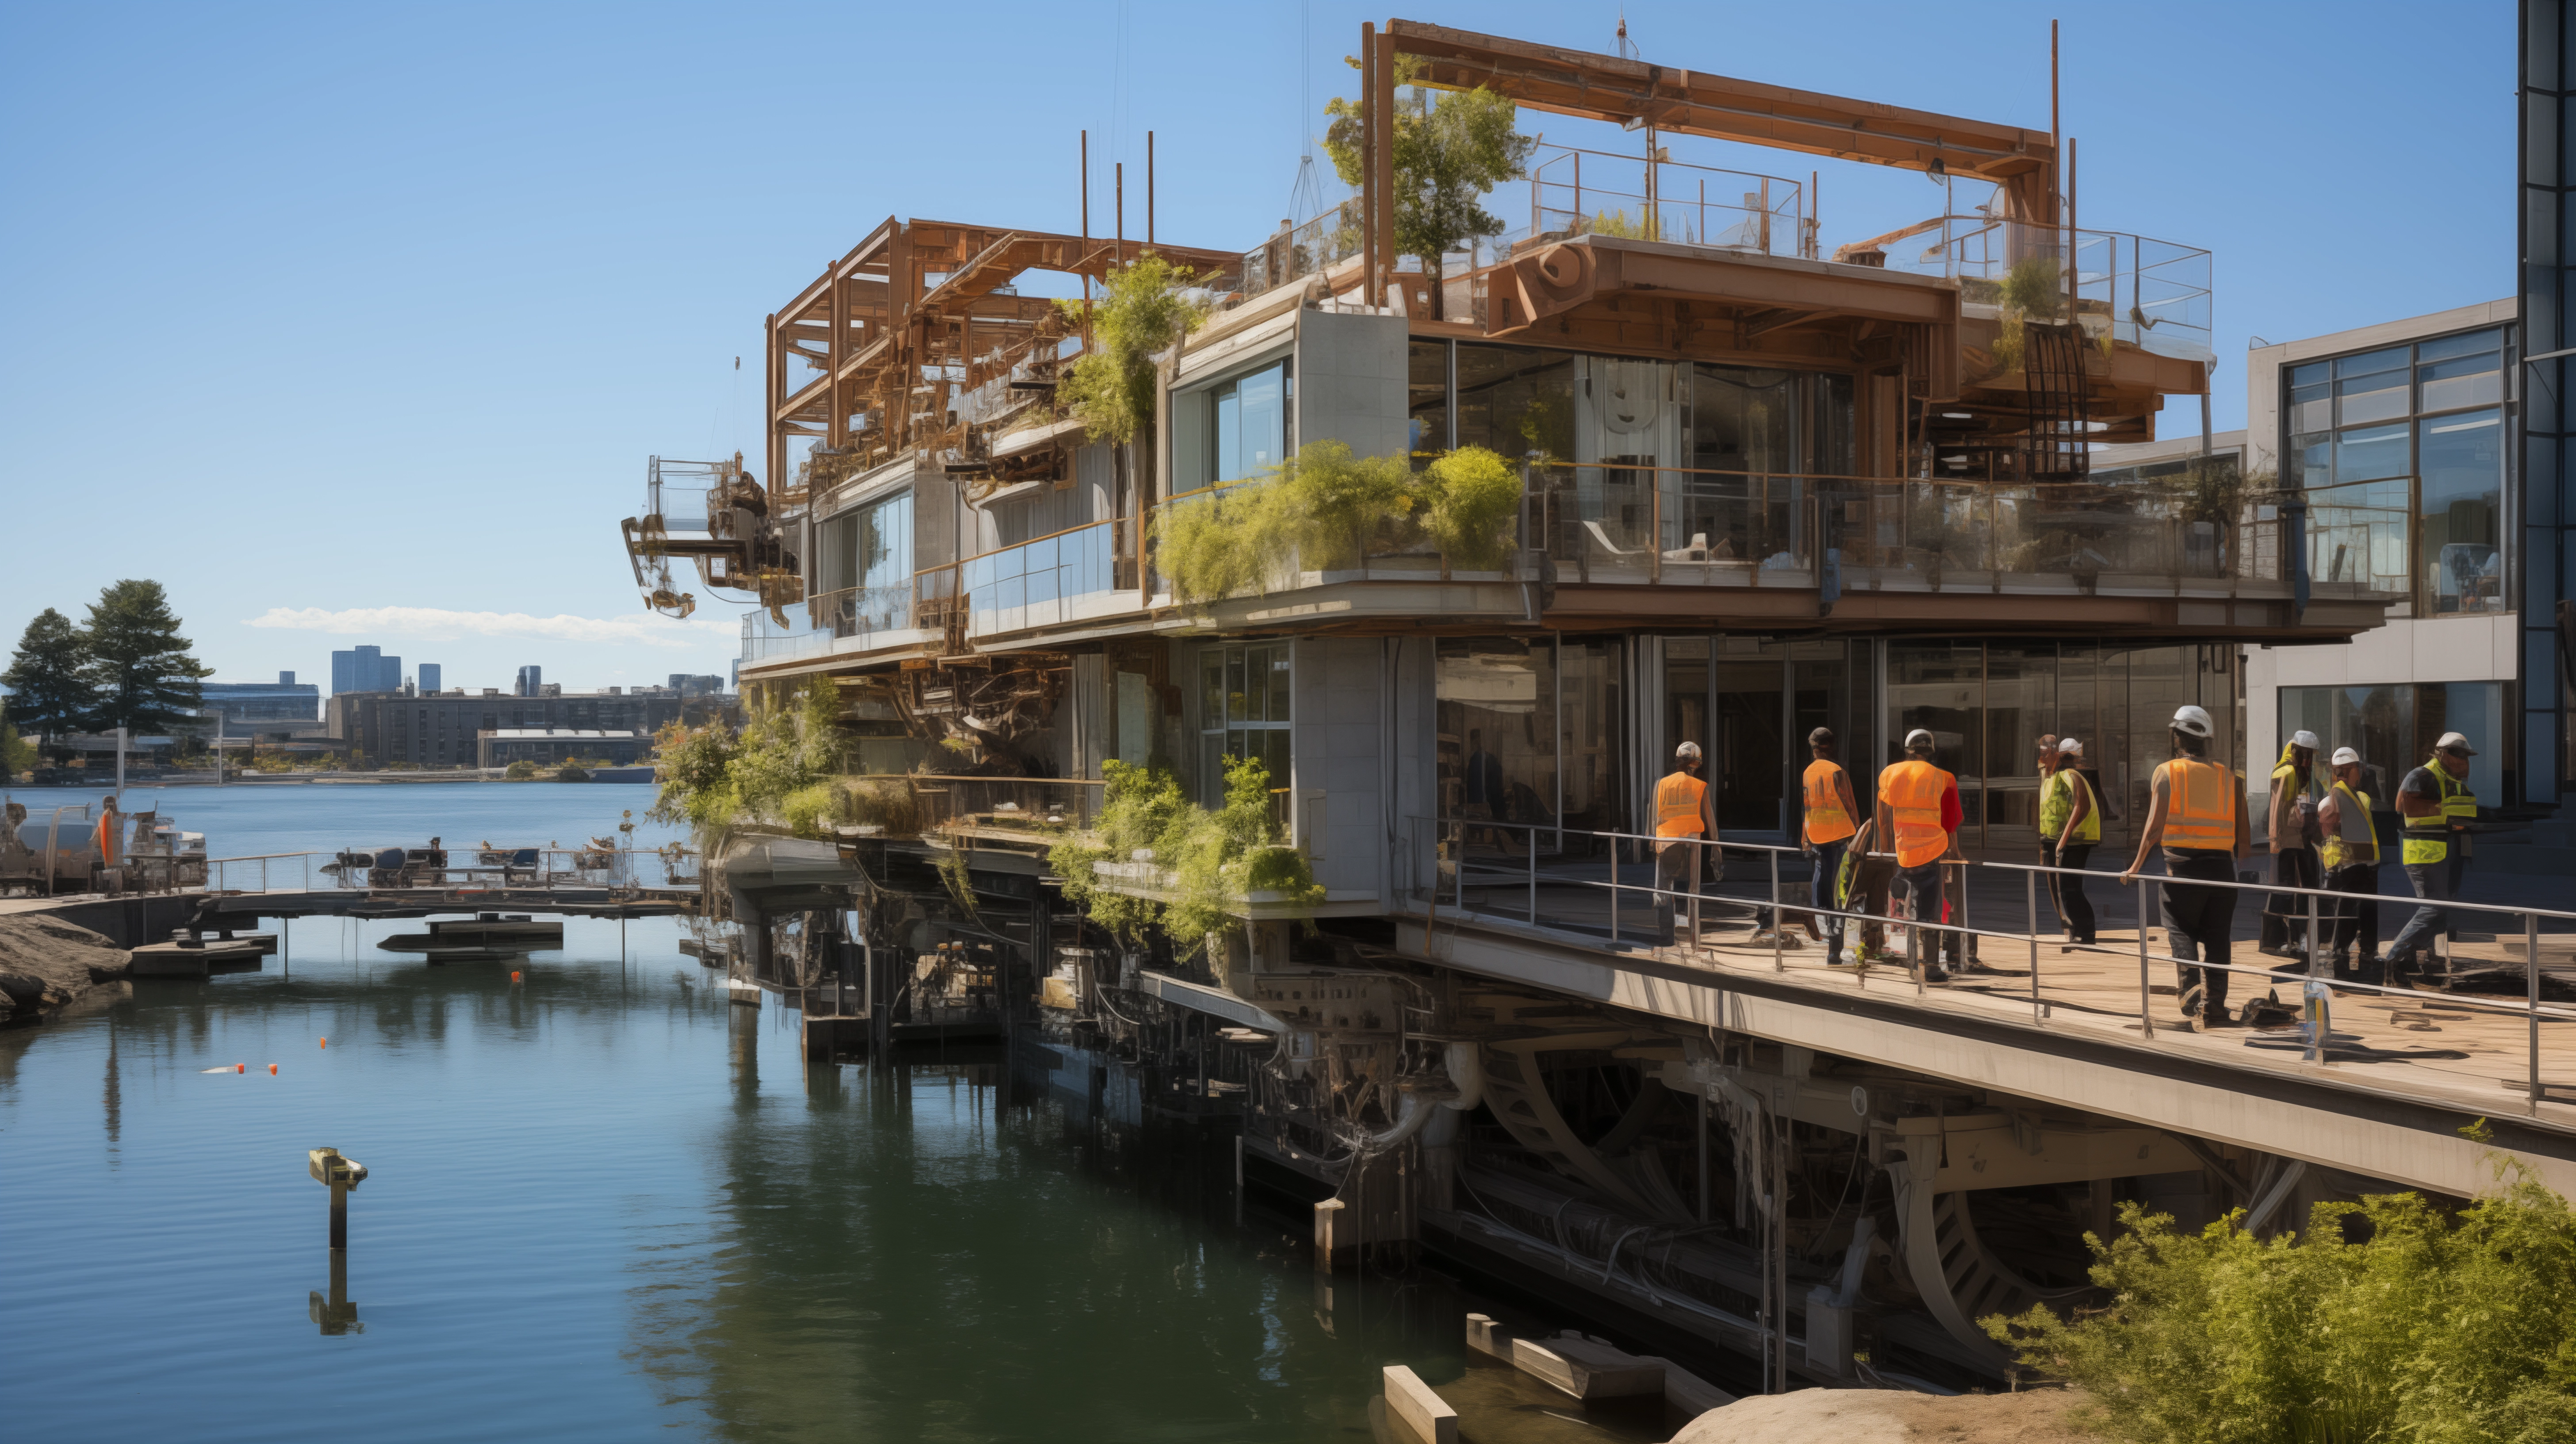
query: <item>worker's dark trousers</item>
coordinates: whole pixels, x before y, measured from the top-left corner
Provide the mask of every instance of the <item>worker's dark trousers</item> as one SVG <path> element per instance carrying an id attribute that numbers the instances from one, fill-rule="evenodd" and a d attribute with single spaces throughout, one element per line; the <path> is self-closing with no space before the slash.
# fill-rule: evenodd
<path id="1" fill-rule="evenodd" d="M 2169 954 L 2180 961 L 2179 985 L 2186 994 L 2196 984 L 2206 987 L 2205 1007 L 2224 1007 L 2229 988 L 2230 936 L 2236 896 L 2234 889 L 2190 887 L 2171 880 L 2161 888 L 2161 915 L 2169 934 Z M 2174 880 L 2235 881 L 2233 854 L 2211 850 L 2165 851 L 2168 875 Z M 2189 966 L 2196 961 L 2216 965 L 2208 968 Z"/>
<path id="2" fill-rule="evenodd" d="M 2375 862 L 2351 862 L 2331 869 L 2326 886 L 2338 893 L 2350 895 L 2334 901 L 2328 947 L 2339 958 L 2347 953 L 2358 938 L 2360 975 L 2354 980 L 2376 986 L 2385 984 L 2372 961 L 2377 951 L 2379 938 L 2378 915 L 2379 864 Z"/>
<path id="3" fill-rule="evenodd" d="M 1846 838 L 1832 842 L 1813 844 L 1813 876 L 1811 884 L 1811 904 L 1819 911 L 1824 930 L 1828 961 L 1838 960 L 1845 933 L 1845 919 L 1826 912 L 1836 908 L 1835 893 L 1837 876 L 1850 839 Z"/>
<path id="4" fill-rule="evenodd" d="M 2094 943 L 2097 939 L 2097 918 L 2080 876 L 2051 876 L 2048 880 L 2056 896 L 2065 927 L 2065 937 L 2071 943 Z M 2052 839 L 2041 843 L 2043 866 L 2081 871 L 2085 868 L 2095 843 L 2077 842 L 2060 849 Z"/>
<path id="5" fill-rule="evenodd" d="M 1912 919 L 1926 924 L 1940 924 L 1943 920 L 1943 864 L 1937 859 L 1920 867 L 1897 869 L 1897 883 L 1906 890 Z M 1928 970 L 1941 968 L 1945 954 L 1955 961 L 1956 943 L 1948 940 L 1957 935 L 1945 935 L 1934 929 L 1909 929 L 1915 956 Z"/>
<path id="6" fill-rule="evenodd" d="M 2298 894 L 2282 893 L 2268 896 L 2260 923 L 2259 944 L 2268 950 L 2304 946 L 2309 899 Z M 2305 846 L 2278 850 L 2274 856 L 2274 882 L 2288 887 L 2321 888 L 2318 854 Z"/>

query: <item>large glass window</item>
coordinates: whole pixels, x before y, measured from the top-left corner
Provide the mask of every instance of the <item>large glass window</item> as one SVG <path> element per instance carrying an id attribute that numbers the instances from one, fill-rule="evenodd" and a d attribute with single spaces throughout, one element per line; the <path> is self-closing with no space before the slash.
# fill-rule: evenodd
<path id="1" fill-rule="evenodd" d="M 2409 596 L 2419 616 L 2488 611 L 2502 608 L 2501 546 L 2507 331 L 2490 329 L 2295 366 L 2285 376 L 2282 452 L 2288 481 L 2310 492 L 2310 576 L 2323 583 L 2359 583 Z"/>
<path id="2" fill-rule="evenodd" d="M 1627 822 L 1622 669 L 1618 641 L 1538 643 L 1521 638 L 1443 639 L 1437 649 L 1435 736 L 1441 815 L 1460 822 L 1492 821 L 1571 830 L 1538 837 L 1539 852 L 1591 855 L 1599 845 L 1573 832 L 1625 831 Z M 1522 831 L 1469 828 L 1463 840 L 1470 849 L 1520 849 Z"/>
<path id="3" fill-rule="evenodd" d="M 1415 340 L 1408 344 L 1408 447 L 1414 467 L 1419 470 L 1451 446 L 1449 432 L 1448 369 L 1450 342 Z"/>
<path id="4" fill-rule="evenodd" d="M 1265 763 L 1274 792 L 1292 787 L 1292 676 L 1291 643 L 1277 642 L 1258 645 L 1210 648 L 1201 654 L 1201 795 L 1206 806 L 1220 805 L 1225 789 L 1224 759 L 1255 756 Z"/>
<path id="5" fill-rule="evenodd" d="M 2485 805 L 2496 806 L 2503 798 L 2509 738 L 2503 723 L 2503 683 L 2472 682 L 2334 687 L 2284 687 L 2279 691 L 2278 718 L 2283 738 L 2302 728 L 2317 733 L 2326 754 L 2348 745 L 2361 755 L 2365 772 L 2363 789 L 2371 795 L 2375 812 L 2393 812 L 2393 793 L 2407 772 L 2425 763 L 2442 733 L 2457 730 L 2478 750 L 2467 782 Z"/>
<path id="6" fill-rule="evenodd" d="M 1250 479 L 1283 462 L 1291 447 L 1288 401 L 1290 394 L 1287 365 L 1284 361 L 1223 383 L 1204 395 L 1212 411 L 1210 480 L 1219 483 Z"/>
<path id="7" fill-rule="evenodd" d="M 901 626 L 909 614 L 914 559 L 912 494 L 908 490 L 828 518 L 817 527 L 813 576 L 816 600 L 825 609 L 817 620 L 840 636 Z"/>
<path id="8" fill-rule="evenodd" d="M 1534 450 L 1549 458 L 1572 460 L 1575 456 L 1574 398 L 1576 385 L 1576 358 L 1572 353 L 1517 347 L 1463 344 L 1456 348 L 1459 445 L 1480 445 L 1514 460 Z"/>
<path id="9" fill-rule="evenodd" d="M 2492 408 L 2418 421 L 2417 447 L 2419 459 L 2419 553 L 2427 611 L 2438 614 L 2503 610 L 2500 540 L 2503 434 L 2501 411 Z"/>

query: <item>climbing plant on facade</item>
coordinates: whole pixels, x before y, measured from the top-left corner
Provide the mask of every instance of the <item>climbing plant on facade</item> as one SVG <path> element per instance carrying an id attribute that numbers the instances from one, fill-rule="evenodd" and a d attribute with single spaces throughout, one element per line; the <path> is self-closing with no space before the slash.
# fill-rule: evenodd
<path id="1" fill-rule="evenodd" d="M 1113 760 L 1103 764 L 1104 800 L 1099 820 L 1090 832 L 1069 837 L 1050 851 L 1048 861 L 1068 900 L 1095 922 L 1123 940 L 1142 941 L 1150 930 L 1160 930 L 1183 955 L 1199 947 L 1208 935 L 1236 931 L 1246 899 L 1258 893 L 1296 911 L 1312 909 L 1324 896 L 1303 853 L 1284 845 L 1271 801 L 1269 772 L 1258 758 L 1230 758 L 1225 762 L 1226 800 L 1214 811 L 1190 802 L 1178 778 L 1166 769 L 1135 767 Z M 1106 879 L 1094 864 L 1132 869 Z"/>
<path id="2" fill-rule="evenodd" d="M 1417 523 L 1452 568 L 1497 570 L 1511 553 L 1522 479 L 1510 463 L 1486 448 L 1471 447 L 1444 454 L 1418 474 L 1402 454 L 1362 459 L 1337 440 L 1310 443 L 1264 478 L 1166 508 L 1156 522 L 1157 564 L 1184 604 L 1200 604 L 1237 593 L 1265 591 L 1276 568 L 1290 563 L 1304 570 L 1338 570 L 1356 566 L 1373 538 L 1388 524 Z"/>

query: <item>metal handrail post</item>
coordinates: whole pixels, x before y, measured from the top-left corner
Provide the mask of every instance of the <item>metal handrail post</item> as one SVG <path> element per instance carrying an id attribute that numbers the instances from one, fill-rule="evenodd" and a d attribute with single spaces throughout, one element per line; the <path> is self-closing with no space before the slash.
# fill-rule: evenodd
<path id="1" fill-rule="evenodd" d="M 1779 851 L 1766 851 L 1769 867 L 1769 886 L 1770 920 L 1773 937 L 1774 972 L 1785 972 L 1783 949 L 1783 916 L 1779 899 Z"/>
<path id="2" fill-rule="evenodd" d="M 1614 837 L 1609 845 L 1610 865 L 1610 941 L 1613 948 L 1617 947 L 1621 937 L 1620 919 L 1619 840 Z"/>
<path id="3" fill-rule="evenodd" d="M 1909 885 L 1907 903 L 1908 941 L 1907 948 L 1909 971 L 1916 984 L 1918 999 L 1926 997 L 1928 989 L 1922 962 L 1920 901 L 1918 890 Z"/>
<path id="4" fill-rule="evenodd" d="M 2535 1114 L 2543 1095 L 2539 1058 L 2539 1035 L 2540 969 L 2538 957 L 2539 930 L 2537 915 L 2525 913 L 2528 1075 L 2528 1098 L 2531 1109 Z"/>
<path id="5" fill-rule="evenodd" d="M 1534 928 L 1538 922 L 1536 907 L 1536 879 L 1535 856 L 1537 827 L 1531 824 L 1524 838 L 1528 883 L 1528 920 Z"/>
<path id="6" fill-rule="evenodd" d="M 2140 877 L 2139 882 L 2139 907 L 2136 931 L 2139 971 L 2140 1018 L 2143 1038 L 2152 1039 L 2155 1031 L 2152 1019 L 2150 970 L 2147 934 L 2151 911 L 2150 900 L 2154 884 L 2152 878 Z"/>
<path id="7" fill-rule="evenodd" d="M 2322 985 L 2329 972 L 2325 965 L 2326 954 L 2320 945 L 2319 932 L 2320 911 L 2318 898 L 2312 892 L 2308 897 L 2308 957 L 2307 982 L 2303 985 L 2302 1014 L 2307 1012 L 2307 993 L 2312 990 L 2317 992 L 2315 1016 L 2310 1028 L 2310 1057 L 2321 1067 L 2330 1066 L 2331 1017 L 2330 996 Z"/>
<path id="8" fill-rule="evenodd" d="M 2037 933 L 2036 906 L 2037 872 L 2025 873 L 2029 964 L 2030 970 L 2030 990 L 2034 1023 L 2041 1021 L 2042 1011 L 2039 975 L 2040 953 Z"/>

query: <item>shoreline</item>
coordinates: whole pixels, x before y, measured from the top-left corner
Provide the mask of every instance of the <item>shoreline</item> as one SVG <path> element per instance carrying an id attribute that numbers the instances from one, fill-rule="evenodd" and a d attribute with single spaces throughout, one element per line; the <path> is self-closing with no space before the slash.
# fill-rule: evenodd
<path id="1" fill-rule="evenodd" d="M 599 769 L 581 783 L 561 783 L 549 776 L 517 780 L 471 772 L 337 772 L 230 775 L 219 783 L 211 771 L 196 770 L 152 776 L 129 773 L 126 788 L 334 785 L 452 785 L 482 783 L 517 785 L 651 784 L 656 781 L 652 766 Z M 0 789 L 11 791 L 90 791 L 116 788 L 114 777 L 68 783 L 20 783 L 0 781 Z"/>

